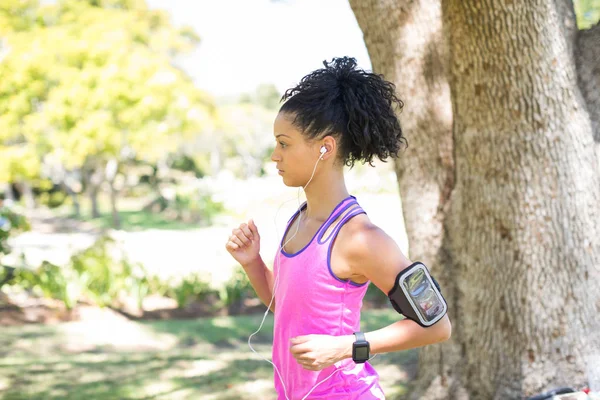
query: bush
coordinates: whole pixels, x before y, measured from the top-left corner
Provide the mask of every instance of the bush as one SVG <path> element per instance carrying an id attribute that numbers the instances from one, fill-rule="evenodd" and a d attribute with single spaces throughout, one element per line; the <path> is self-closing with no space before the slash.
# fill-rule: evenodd
<path id="1" fill-rule="evenodd" d="M 11 250 L 7 243 L 9 238 L 10 237 L 18 233 L 29 230 L 30 228 L 29 224 L 24 216 L 5 206 L 0 206 L 0 256 L 11 253 Z"/>
<path id="2" fill-rule="evenodd" d="M 3 206 L 0 209 L 0 289 L 11 281 L 16 275 L 14 267 L 5 266 L 1 263 L 2 259 L 2 256 L 10 253 L 11 249 L 8 243 L 8 239 L 12 236 L 18 233 L 29 230 L 30 228 L 29 224 L 25 217 L 13 211 L 7 207 Z"/>
<path id="3" fill-rule="evenodd" d="M 148 282 L 145 271 L 141 265 L 133 265 L 124 257 L 118 260 L 109 253 L 114 247 L 114 240 L 108 236 L 103 236 L 95 242 L 93 246 L 73 256 L 71 260 L 71 264 L 78 277 L 86 295 L 95 303 L 100 306 L 108 306 L 119 307 L 123 299 L 128 296 L 133 296 L 140 307 L 144 296 L 148 293 Z"/>
<path id="4" fill-rule="evenodd" d="M 199 274 L 192 274 L 186 277 L 185 277 L 177 284 L 168 287 L 164 294 L 168 297 L 175 299 L 179 308 L 185 308 L 191 301 L 203 301 L 212 290 L 211 289 L 209 283 L 202 279 Z"/>
<path id="5" fill-rule="evenodd" d="M 212 194 L 199 190 L 194 190 L 190 192 L 185 192 L 181 191 L 177 192 L 173 202 L 166 207 L 176 214 L 176 218 L 185 222 L 196 223 L 200 223 L 206 226 L 210 225 L 213 221 L 214 217 L 224 211 L 223 203 L 214 200 Z"/>
<path id="6" fill-rule="evenodd" d="M 23 289 L 33 292 L 37 295 L 62 301 L 67 309 L 72 309 L 79 301 L 83 290 L 80 280 L 76 277 L 74 271 L 69 268 L 64 268 L 45 261 L 35 270 L 21 269 L 17 270 L 14 281 L 14 285 L 19 286 Z"/>
<path id="7" fill-rule="evenodd" d="M 253 296 L 254 290 L 248 279 L 246 274 L 242 268 L 238 265 L 235 269 L 231 277 L 220 290 L 220 299 L 223 305 L 228 308 L 229 314 L 237 314 L 242 307 L 244 300 L 252 296 Z"/>
<path id="8" fill-rule="evenodd" d="M 142 266 L 138 264 L 132 264 L 125 258 L 118 259 L 110 253 L 114 248 L 114 240 L 107 236 L 102 236 L 92 246 L 72 256 L 69 264 L 65 266 L 58 266 L 44 261 L 40 267 L 32 270 L 20 269 L 15 272 L 15 276 L 11 284 L 21 289 L 27 290 L 39 296 L 61 300 L 67 309 L 71 309 L 81 301 L 88 301 L 102 307 L 108 306 L 120 308 L 127 297 L 134 297 L 141 309 L 143 298 L 150 293 L 150 283 Z"/>

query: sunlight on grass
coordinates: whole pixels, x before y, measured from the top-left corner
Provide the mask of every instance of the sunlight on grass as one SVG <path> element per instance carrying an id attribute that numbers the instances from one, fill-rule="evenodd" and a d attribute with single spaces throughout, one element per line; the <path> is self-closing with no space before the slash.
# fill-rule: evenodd
<path id="1" fill-rule="evenodd" d="M 0 336 L 0 398 L 7 400 L 34 399 L 56 400 L 95 399 L 101 400 L 128 399 L 153 399 L 164 400 L 177 399 L 236 400 L 275 399 L 272 366 L 251 351 L 247 344 L 248 336 L 258 328 L 263 314 L 249 316 L 206 318 L 190 320 L 152 321 L 138 322 L 106 319 L 101 326 L 92 320 L 49 326 L 2 327 Z M 413 376 L 418 353 L 412 351 L 379 355 L 371 362 L 380 375 L 381 384 L 389 400 L 407 392 Z M 362 330 L 378 329 L 397 320 L 397 313 L 389 310 L 363 311 Z M 273 319 L 270 313 L 260 333 L 253 338 L 253 347 L 261 354 L 270 359 L 272 339 Z M 160 344 L 158 338 L 168 338 L 169 344 Z M 141 335 L 132 335 L 135 330 Z M 119 338 L 121 329 L 125 333 Z"/>

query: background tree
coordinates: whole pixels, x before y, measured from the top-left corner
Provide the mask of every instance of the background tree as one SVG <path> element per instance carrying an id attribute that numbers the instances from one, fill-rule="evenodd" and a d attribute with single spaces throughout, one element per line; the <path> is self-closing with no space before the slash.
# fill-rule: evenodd
<path id="1" fill-rule="evenodd" d="M 0 74 L 5 77 L 0 84 L 0 128 L 4 151 L 24 160 L 47 160 L 60 177 L 65 178 L 77 172 L 91 195 L 94 215 L 98 214 L 96 196 L 100 183 L 109 182 L 114 223 L 118 226 L 117 199 L 119 191 L 123 186 L 123 170 L 132 159 L 154 162 L 164 158 L 184 141 L 199 133 L 211 121 L 214 110 L 211 98 L 194 87 L 190 78 L 173 64 L 173 57 L 198 43 L 198 37 L 187 28 L 177 29 L 170 24 L 167 14 L 161 11 L 148 9 L 143 1 L 80 1 L 65 0 L 46 4 L 36 1 L 20 2 L 10 1 L 3 6 L 1 24 L 5 31 L 5 54 L 0 66 Z M 27 176 L 18 175 L 18 171 L 4 172 L 7 180 L 26 179 L 37 173 L 33 167 Z M 81 191 L 82 185 L 75 187 L 64 179 L 62 183 L 74 195 Z"/>
<path id="2" fill-rule="evenodd" d="M 410 144 L 396 165 L 412 259 L 424 260 L 442 280 L 454 323 L 452 341 L 420 351 L 419 380 L 413 398 L 518 398 L 558 385 L 586 385 L 600 363 L 598 312 L 600 308 L 600 243 L 599 220 L 600 180 L 598 164 L 598 78 L 599 24 L 583 32 L 578 31 L 572 4 L 568 0 L 515 2 L 503 1 L 349 1 L 363 32 L 374 70 L 394 81 L 405 104 L 401 119 Z"/>

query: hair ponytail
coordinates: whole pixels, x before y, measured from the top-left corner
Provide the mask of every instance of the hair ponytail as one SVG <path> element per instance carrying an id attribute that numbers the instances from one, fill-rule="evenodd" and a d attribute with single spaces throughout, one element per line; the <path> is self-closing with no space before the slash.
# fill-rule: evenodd
<path id="1" fill-rule="evenodd" d="M 294 115 L 293 124 L 306 135 L 309 140 L 321 138 L 328 135 L 335 135 L 339 141 L 340 155 L 344 164 L 352 168 L 356 161 L 372 164 L 374 156 L 385 162 L 388 157 L 397 157 L 402 142 L 408 143 L 403 135 L 396 112 L 402 109 L 404 103 L 395 95 L 395 85 L 384 79 L 382 75 L 366 72 L 358 68 L 354 57 L 333 58 L 331 63 L 323 62 L 325 68 L 316 70 L 304 77 L 296 87 L 287 90 L 282 97 L 283 104 L 280 111 Z"/>

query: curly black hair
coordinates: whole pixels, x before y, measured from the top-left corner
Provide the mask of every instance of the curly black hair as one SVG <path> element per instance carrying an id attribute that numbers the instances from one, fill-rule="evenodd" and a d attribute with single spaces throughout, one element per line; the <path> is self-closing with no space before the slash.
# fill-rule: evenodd
<path id="1" fill-rule="evenodd" d="M 372 161 L 375 156 L 385 163 L 388 157 L 397 157 L 402 142 L 408 145 L 406 138 L 402 136 L 402 130 L 395 111 L 403 108 L 403 102 L 396 96 L 394 84 L 384 79 L 383 75 L 367 72 L 357 68 L 356 59 L 350 57 L 332 58 L 332 62 L 322 61 L 325 67 L 314 71 L 302 78 L 298 85 L 285 91 L 281 99 L 284 103 L 279 111 L 293 116 L 293 125 L 306 135 L 308 140 L 315 140 L 331 135 L 338 139 L 341 159 L 346 166 L 353 167 L 356 160 L 373 166 Z"/>

